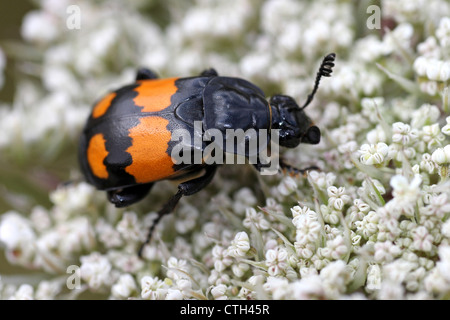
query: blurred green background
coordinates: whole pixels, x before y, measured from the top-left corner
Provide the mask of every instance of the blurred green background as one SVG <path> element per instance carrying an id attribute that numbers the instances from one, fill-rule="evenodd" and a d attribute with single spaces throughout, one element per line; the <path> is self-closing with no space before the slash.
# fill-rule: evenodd
<path id="1" fill-rule="evenodd" d="M 20 30 L 23 17 L 25 13 L 35 8 L 31 1 L 21 1 L 0 1 L 0 46 L 4 50 L 10 44 L 17 41 L 21 41 Z M 7 56 L 7 60 L 5 72 L 5 82 L 4 86 L 0 91 L 0 102 L 12 102 L 13 98 L 15 85 L 14 73 L 16 62 Z"/>

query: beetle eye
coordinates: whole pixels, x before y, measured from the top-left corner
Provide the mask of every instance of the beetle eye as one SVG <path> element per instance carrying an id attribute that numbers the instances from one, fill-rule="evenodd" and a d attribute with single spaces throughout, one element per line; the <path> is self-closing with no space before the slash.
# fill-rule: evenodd
<path id="1" fill-rule="evenodd" d="M 312 144 L 316 144 L 320 142 L 320 129 L 316 126 L 310 126 L 304 136 L 302 138 L 302 142 Z"/>

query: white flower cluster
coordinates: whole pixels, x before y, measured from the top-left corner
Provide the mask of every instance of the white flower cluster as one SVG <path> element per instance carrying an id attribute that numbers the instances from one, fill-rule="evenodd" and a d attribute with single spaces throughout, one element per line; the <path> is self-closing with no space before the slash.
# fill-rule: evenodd
<path id="1" fill-rule="evenodd" d="M 69 28 L 69 21 L 77 11 L 68 11 L 71 1 L 39 0 L 40 8 L 25 15 L 21 31 L 31 59 L 19 71 L 15 99 L 10 105 L 0 107 L 0 245 L 7 262 L 0 265 L 0 299 L 73 299 L 86 296 L 105 299 L 445 299 L 450 295 L 450 87 L 450 4 L 445 0 L 383 0 L 381 10 L 382 27 L 368 31 L 365 20 L 355 17 L 353 1 L 235 0 L 226 2 L 217 0 L 173 1 L 77 1 L 80 28 Z M 330 52 L 338 53 L 333 77 L 323 80 L 314 104 L 306 111 L 323 132 L 321 144 L 283 151 L 286 159 L 299 168 L 315 165 L 322 170 L 309 172 L 306 176 L 284 175 L 256 177 L 247 166 L 224 166 L 210 186 L 192 197 L 183 197 L 174 214 L 164 217 L 155 229 L 152 241 L 144 247 L 142 260 L 136 254 L 155 218 L 155 212 L 174 192 L 172 185 L 161 181 L 144 201 L 125 210 L 112 207 L 103 193 L 80 181 L 76 152 L 77 139 L 93 101 L 106 92 L 134 80 L 134 70 L 143 65 L 165 76 L 190 76 L 212 66 L 223 75 L 246 77 L 269 94 L 283 92 L 302 102 L 309 93 L 320 58 Z M 10 276 L 16 266 L 28 269 L 30 273 Z M 0 76 L 6 61 L 0 50 Z"/>
<path id="2" fill-rule="evenodd" d="M 443 89 L 446 83 L 450 78 L 450 62 L 448 61 L 450 58 L 450 18 L 449 16 L 441 18 L 434 34 L 428 36 L 424 41 L 418 44 L 417 49 L 419 55 L 415 60 L 413 66 L 415 72 L 419 78 L 420 89 L 424 92 L 430 95 L 442 94 Z"/>

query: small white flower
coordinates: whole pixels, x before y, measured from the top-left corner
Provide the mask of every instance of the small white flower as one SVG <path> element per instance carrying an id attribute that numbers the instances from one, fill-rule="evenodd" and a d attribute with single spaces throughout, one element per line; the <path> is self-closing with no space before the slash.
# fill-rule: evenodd
<path id="1" fill-rule="evenodd" d="M 382 126 L 377 126 L 376 128 L 368 132 L 366 136 L 367 141 L 371 144 L 376 144 L 382 142 L 386 142 L 386 135 L 385 131 L 380 127 Z M 357 151 L 357 148 L 356 148 L 352 151 Z"/>
<path id="2" fill-rule="evenodd" d="M 168 267 L 167 273 L 166 273 L 169 278 L 176 280 L 186 277 L 185 275 L 188 271 L 187 265 L 187 261 L 183 259 L 178 259 L 174 257 L 170 257 L 167 262 L 167 269 Z"/>
<path id="3" fill-rule="evenodd" d="M 432 250 L 433 246 L 433 242 L 434 238 L 433 237 L 428 231 L 426 227 L 422 226 L 419 226 L 412 231 L 413 241 L 413 245 L 416 250 L 424 251 L 425 252 L 429 252 Z"/>
<path id="4" fill-rule="evenodd" d="M 289 176 L 284 177 L 280 183 L 277 188 L 280 194 L 285 196 L 290 194 L 294 192 L 298 189 L 298 186 L 296 180 L 292 177 L 288 175 Z"/>
<path id="5" fill-rule="evenodd" d="M 250 248 L 250 243 L 248 235 L 246 232 L 238 232 L 235 236 L 231 243 L 231 244 L 227 249 L 227 253 L 229 256 L 236 257 L 245 257 Z"/>
<path id="6" fill-rule="evenodd" d="M 422 159 L 420 163 L 420 169 L 425 171 L 429 173 L 429 174 L 433 174 L 435 172 L 436 166 L 436 162 L 432 160 L 431 154 L 425 153 L 423 154 L 422 155 Z M 443 155 L 439 155 L 440 158 Z"/>
<path id="7" fill-rule="evenodd" d="M 167 300 L 182 300 L 184 298 L 183 294 L 180 290 L 176 289 L 170 289 L 170 287 L 167 291 L 167 294 L 165 298 Z"/>
<path id="8" fill-rule="evenodd" d="M 371 179 L 371 183 L 370 183 L 366 180 L 362 181 L 362 186 L 357 193 L 370 195 L 373 199 L 374 198 L 378 197 L 377 192 L 381 195 L 385 194 L 386 190 L 382 183 L 379 180 L 375 179 Z"/>
<path id="9" fill-rule="evenodd" d="M 351 154 L 356 151 L 358 146 L 356 141 L 350 141 L 343 144 L 340 144 L 338 147 L 338 151 L 343 154 L 347 153 Z"/>
<path id="10" fill-rule="evenodd" d="M 378 226 L 379 218 L 378 214 L 374 211 L 370 211 L 363 219 L 362 221 L 356 221 L 355 224 L 356 228 L 356 232 L 361 235 L 366 239 L 368 239 L 378 231 Z"/>
<path id="11" fill-rule="evenodd" d="M 441 130 L 442 133 L 448 136 L 449 134 L 450 136 L 450 116 L 449 116 L 447 117 L 446 118 L 446 124 Z"/>
<path id="12" fill-rule="evenodd" d="M 276 249 L 271 249 L 266 252 L 266 259 L 265 263 L 268 268 L 268 271 L 269 275 L 274 276 L 278 275 L 283 274 L 287 266 L 287 262 L 288 256 L 287 250 L 284 248 L 277 247 Z"/>
<path id="13" fill-rule="evenodd" d="M 126 241 L 133 241 L 131 242 L 141 241 L 143 237 L 142 231 L 140 227 L 137 215 L 133 212 L 124 212 L 121 219 L 118 223 L 116 227 L 117 230 Z"/>
<path id="14" fill-rule="evenodd" d="M 74 212 L 78 212 L 80 210 L 84 210 L 91 203 L 94 193 L 94 187 L 87 183 L 84 182 L 80 183 L 74 183 L 64 186 L 58 188 L 54 191 L 50 193 L 50 200 L 60 209 L 56 218 L 62 220 L 66 220 L 69 215 Z"/>
<path id="15" fill-rule="evenodd" d="M 343 237 L 339 235 L 340 236 L 336 236 L 333 240 L 328 240 L 326 244 L 326 247 L 322 248 L 321 253 L 325 258 L 336 260 L 341 259 L 348 253 L 348 246 L 347 246 Z"/>
<path id="16" fill-rule="evenodd" d="M 429 61 L 429 65 L 427 67 L 426 74 L 428 78 L 429 79 L 435 81 L 447 81 L 450 77 L 450 63 L 439 60 L 434 59 Z"/>
<path id="17" fill-rule="evenodd" d="M 250 229 L 252 225 L 253 226 L 260 230 L 268 230 L 270 227 L 270 223 L 265 219 L 263 214 L 262 212 L 258 212 L 253 208 L 247 208 L 246 211 L 246 217 L 243 222 L 243 224 L 245 227 Z"/>
<path id="18" fill-rule="evenodd" d="M 375 145 L 373 144 L 363 144 L 359 150 L 361 163 L 365 164 L 366 165 L 371 165 L 382 164 L 387 158 L 389 148 L 386 143 L 380 142 Z"/>
<path id="19" fill-rule="evenodd" d="M 143 299 L 152 300 L 161 300 L 165 299 L 166 296 L 168 291 L 167 286 L 164 282 L 156 277 L 146 276 L 144 276 L 141 280 L 141 296 Z"/>
<path id="20" fill-rule="evenodd" d="M 211 284 L 215 285 L 224 284 L 229 284 L 230 282 L 230 277 L 228 274 L 224 273 L 220 273 L 216 270 L 214 268 L 211 272 L 209 277 L 208 278 L 208 283 Z"/>
<path id="21" fill-rule="evenodd" d="M 351 199 L 349 198 L 351 197 L 346 194 L 345 193 L 345 187 L 340 187 L 338 188 L 334 186 L 331 186 L 327 188 L 328 197 L 329 197 L 328 201 L 328 205 L 339 211 L 343 209 L 344 205 L 348 203 Z"/>
<path id="22" fill-rule="evenodd" d="M 319 299 L 323 299 L 326 295 L 322 279 L 317 275 L 311 275 L 303 278 L 294 282 L 290 286 L 290 290 L 292 290 L 292 295 L 293 299 L 302 300 Z"/>
<path id="23" fill-rule="evenodd" d="M 36 290 L 35 297 L 38 300 L 53 300 L 57 298 L 58 293 L 60 293 L 62 288 L 62 283 L 57 280 L 52 280 L 48 281 L 44 280 L 39 283 L 39 284 Z"/>
<path id="24" fill-rule="evenodd" d="M 137 291 L 137 287 L 134 279 L 132 275 L 127 273 L 121 275 L 116 283 L 112 286 L 111 291 L 112 296 L 119 299 L 126 299 L 130 297 L 133 293 Z"/>
<path id="25" fill-rule="evenodd" d="M 410 277 L 412 272 L 417 268 L 417 261 L 409 261 L 406 257 L 402 257 L 391 262 L 383 265 L 382 271 L 384 279 L 383 283 L 384 282 L 401 283 L 405 281 Z M 406 255 L 407 256 L 407 252 Z"/>
<path id="26" fill-rule="evenodd" d="M 0 221 L 0 240 L 6 247 L 7 258 L 10 262 L 23 265 L 29 265 L 36 253 L 35 250 L 36 244 L 36 236 L 29 221 L 14 211 L 10 211 L 3 214 Z"/>
<path id="27" fill-rule="evenodd" d="M 228 289 L 226 285 L 222 284 L 218 284 L 220 285 L 215 286 L 211 289 L 211 293 L 214 299 L 217 300 L 227 300 L 228 298 L 226 294 Z"/>
<path id="28" fill-rule="evenodd" d="M 443 148 L 438 148 L 433 152 L 431 156 L 431 160 L 435 162 L 437 165 L 441 165 L 450 163 L 450 145 L 447 145 Z"/>
<path id="29" fill-rule="evenodd" d="M 27 242 L 34 242 L 36 237 L 34 232 L 31 227 L 30 221 L 29 221 L 17 213 L 12 211 L 10 211 L 3 214 L 1 218 L 0 225 L 0 241 L 4 243 L 8 249 L 17 249 L 23 244 Z"/>
<path id="30" fill-rule="evenodd" d="M 323 205 L 320 206 L 320 211 L 322 214 L 323 220 L 327 223 L 331 225 L 336 225 L 339 223 L 340 219 L 340 212 L 329 206 Z"/>
<path id="31" fill-rule="evenodd" d="M 257 200 L 252 191 L 248 188 L 242 188 L 234 195 L 233 199 L 234 201 L 232 205 L 235 212 L 239 214 L 243 214 L 245 212 L 246 208 L 255 206 Z"/>
<path id="32" fill-rule="evenodd" d="M 263 286 L 263 288 L 267 291 L 272 294 L 272 298 L 275 300 L 285 299 L 288 295 L 289 289 L 289 284 L 287 279 L 285 278 L 269 276 Z"/>
<path id="33" fill-rule="evenodd" d="M 438 107 L 434 105 L 428 104 L 423 104 L 420 108 L 413 111 L 412 114 L 411 123 L 411 127 L 414 128 L 419 129 L 430 123 L 434 123 L 437 122 L 437 121 L 440 116 L 440 111 Z"/>
<path id="34" fill-rule="evenodd" d="M 426 76 L 426 73 L 428 64 L 428 60 L 426 57 L 420 56 L 415 60 L 413 65 L 414 69 L 419 76 Z"/>
<path id="35" fill-rule="evenodd" d="M 58 30 L 57 19 L 49 13 L 42 11 L 31 11 L 25 16 L 22 24 L 22 28 L 21 32 L 23 38 L 30 41 L 41 42 L 49 42 L 53 40 L 57 37 L 59 32 Z"/>
<path id="36" fill-rule="evenodd" d="M 301 220 L 305 218 L 310 220 L 315 221 L 318 219 L 317 213 L 306 206 L 301 207 L 299 206 L 293 206 L 295 207 L 291 208 L 291 212 L 293 216 L 292 223 L 297 227 L 301 228 L 301 222 L 299 225 L 299 220 Z"/>
<path id="37" fill-rule="evenodd" d="M 248 264 L 244 263 L 239 263 L 237 264 L 233 264 L 232 266 L 232 270 L 233 274 L 239 278 L 241 278 L 250 268 L 250 266 Z"/>
<path id="38" fill-rule="evenodd" d="M 434 123 L 436 124 L 425 126 L 422 129 L 422 139 L 427 145 L 428 149 L 432 149 L 434 147 L 440 147 L 445 139 L 445 136 L 441 133 L 440 128 L 438 123 Z"/>
<path id="39" fill-rule="evenodd" d="M 367 274 L 366 289 L 370 292 L 372 292 L 380 289 L 381 285 L 382 278 L 381 275 L 381 270 L 378 264 L 371 264 L 367 269 Z"/>
<path id="40" fill-rule="evenodd" d="M 30 219 L 35 227 L 39 232 L 41 232 L 50 227 L 52 223 L 49 213 L 44 207 L 40 206 L 37 206 L 33 208 L 31 212 Z"/>
<path id="41" fill-rule="evenodd" d="M 445 17 L 440 20 L 440 21 L 438 29 L 436 31 L 436 35 L 439 40 L 440 45 L 445 48 L 446 47 L 450 47 L 450 19 L 449 17 Z"/>
<path id="42" fill-rule="evenodd" d="M 300 241 L 296 241 L 295 243 L 294 241 L 294 245 L 296 252 L 300 258 L 306 259 L 310 259 L 314 254 L 316 249 L 316 247 L 314 244 L 310 243 L 304 243 Z"/>
<path id="43" fill-rule="evenodd" d="M 323 282 L 325 291 L 329 298 L 337 297 L 341 294 L 346 291 L 346 285 L 351 279 L 351 271 L 342 260 L 337 260 L 330 263 L 322 269 L 319 275 Z"/>
<path id="44" fill-rule="evenodd" d="M 325 190 L 334 183 L 336 179 L 336 175 L 334 173 L 330 172 L 329 173 L 314 171 L 310 171 L 308 174 L 308 179 L 313 183 L 318 186 L 319 189 L 324 190 Z"/>
<path id="45" fill-rule="evenodd" d="M 182 294 L 186 297 L 190 297 L 192 293 L 192 280 L 189 278 L 181 278 L 181 277 L 176 280 L 176 285 Z"/>
<path id="46" fill-rule="evenodd" d="M 34 290 L 32 286 L 28 284 L 22 284 L 19 288 L 15 293 L 15 294 L 8 299 L 13 300 L 33 300 L 34 298 L 33 299 Z"/>
<path id="47" fill-rule="evenodd" d="M 411 37 L 414 35 L 414 28 L 410 23 L 404 22 L 398 25 L 394 30 L 389 32 L 383 39 L 384 46 L 386 54 L 397 50 L 407 50 L 410 46 Z"/>
<path id="48" fill-rule="evenodd" d="M 167 294 L 165 299 L 168 300 L 182 300 L 184 296 L 183 297 L 183 293 L 180 290 L 176 289 L 167 289 Z"/>
<path id="49" fill-rule="evenodd" d="M 337 128 L 333 129 L 330 133 L 330 135 L 335 144 L 339 145 L 344 144 L 348 142 L 356 140 L 356 137 L 359 127 L 354 123 L 349 122 Z"/>
<path id="50" fill-rule="evenodd" d="M 118 230 L 101 218 L 97 223 L 95 227 L 96 229 L 96 233 L 98 236 L 101 243 L 107 248 L 111 248 L 118 247 L 122 245 L 123 245 L 123 239 L 122 239 Z"/>
<path id="51" fill-rule="evenodd" d="M 104 286 L 109 286 L 113 280 L 111 276 L 111 271 L 112 267 L 108 259 L 104 256 L 97 252 L 94 252 L 87 256 L 82 256 L 80 259 L 81 263 L 80 270 L 81 279 L 87 282 L 88 286 L 94 290 L 98 290 Z"/>
<path id="52" fill-rule="evenodd" d="M 212 254 L 214 262 L 214 267 L 218 272 L 222 272 L 229 266 L 233 263 L 233 259 L 228 255 L 228 251 L 221 246 L 217 245 L 215 245 L 212 250 Z"/>
<path id="53" fill-rule="evenodd" d="M 444 236 L 448 238 L 450 238 L 450 219 L 448 219 L 443 225 L 442 223 L 441 231 Z"/>
<path id="54" fill-rule="evenodd" d="M 402 203 L 411 203 L 416 201 L 419 195 L 420 191 L 419 187 L 422 182 L 421 176 L 416 174 L 410 183 L 405 176 L 401 175 L 396 175 L 391 178 L 390 183 L 393 189 L 393 194 L 394 198 Z"/>
<path id="55" fill-rule="evenodd" d="M 430 202 L 428 205 L 422 208 L 421 213 L 422 213 L 428 216 L 434 216 L 440 219 L 444 218 L 445 214 L 447 214 L 450 210 L 450 201 L 449 203 L 447 194 L 443 193 L 438 196 L 436 195 L 431 197 Z"/>
<path id="56" fill-rule="evenodd" d="M 362 109 L 361 113 L 367 117 L 371 122 L 376 123 L 378 122 L 378 114 L 383 107 L 385 103 L 385 99 L 382 97 L 374 97 L 372 98 L 362 98 L 361 101 L 361 105 Z"/>
<path id="57" fill-rule="evenodd" d="M 392 140 L 395 143 L 402 144 L 400 145 L 406 146 L 410 144 L 411 140 L 414 141 L 418 136 L 417 130 L 413 129 L 411 129 L 410 125 L 401 122 L 397 122 L 392 125 L 392 129 L 393 133 Z"/>
<path id="58" fill-rule="evenodd" d="M 418 75 L 426 77 L 430 80 L 435 81 L 447 81 L 450 77 L 450 63 L 445 61 L 434 58 L 427 58 L 420 56 L 415 60 L 414 65 L 415 70 Z"/>
<path id="59" fill-rule="evenodd" d="M 311 218 L 307 215 L 303 214 L 298 216 L 294 218 L 293 222 L 296 228 L 296 242 L 301 245 L 304 245 L 308 243 L 315 243 L 318 239 L 320 235 L 321 228 L 321 224 L 315 219 Z"/>
<path id="60" fill-rule="evenodd" d="M 420 43 L 417 47 L 418 52 L 420 56 L 416 61 L 420 58 L 422 57 L 439 59 L 441 55 L 441 51 L 437 42 L 436 38 L 433 36 L 429 36 L 424 42 Z M 419 75 L 424 75 L 424 73 L 423 73 Z"/>
<path id="61" fill-rule="evenodd" d="M 383 300 L 400 300 L 404 299 L 404 288 L 401 283 L 387 280 L 386 280 L 381 283 L 381 287 L 377 294 L 378 299 Z"/>
<path id="62" fill-rule="evenodd" d="M 198 211 L 195 207 L 187 205 L 182 207 L 177 212 L 177 219 L 175 219 L 175 228 L 178 233 L 183 234 L 184 234 L 194 229 L 197 224 L 197 219 L 199 215 Z"/>
<path id="63" fill-rule="evenodd" d="M 390 262 L 396 257 L 401 254 L 401 249 L 390 241 L 386 241 L 384 242 L 378 242 L 374 244 L 375 253 L 374 254 L 374 258 L 376 262 Z"/>

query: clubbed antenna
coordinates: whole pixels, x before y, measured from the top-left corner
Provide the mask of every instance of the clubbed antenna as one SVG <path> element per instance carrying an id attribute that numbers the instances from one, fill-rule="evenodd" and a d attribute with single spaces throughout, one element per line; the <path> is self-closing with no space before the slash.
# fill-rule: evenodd
<path id="1" fill-rule="evenodd" d="M 320 81 L 322 76 L 326 77 L 330 77 L 332 72 L 332 68 L 333 68 L 335 64 L 334 63 L 336 55 L 335 53 L 331 53 L 324 57 L 318 72 L 317 73 L 314 87 L 313 91 L 308 96 L 308 98 L 304 105 L 300 108 L 302 109 L 306 108 L 310 103 L 313 99 L 316 92 L 319 86 Z"/>

